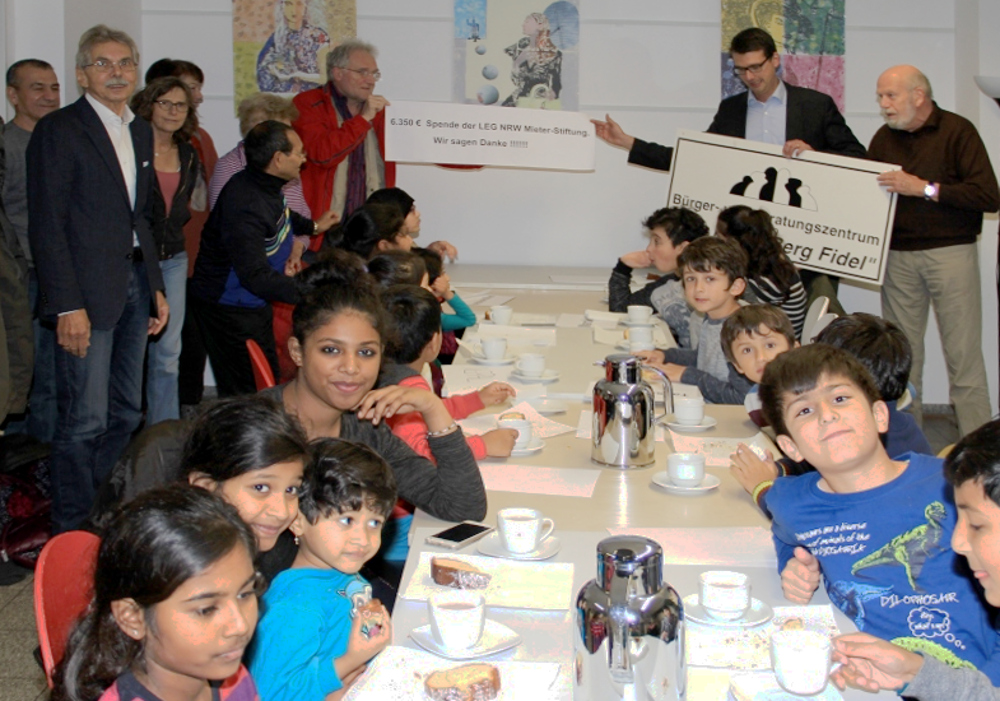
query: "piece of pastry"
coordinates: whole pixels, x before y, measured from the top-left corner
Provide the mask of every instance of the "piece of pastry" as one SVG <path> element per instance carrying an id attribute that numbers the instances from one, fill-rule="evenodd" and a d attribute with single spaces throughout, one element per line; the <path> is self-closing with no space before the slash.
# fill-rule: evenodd
<path id="1" fill-rule="evenodd" d="M 501 683 L 498 669 L 492 665 L 480 663 L 471 663 L 445 670 L 439 670 L 432 673 L 425 679 L 425 692 L 433 701 L 489 701 L 498 697 L 501 687 Z"/>
<path id="2" fill-rule="evenodd" d="M 508 420 L 525 420 L 526 416 L 521 412 L 514 411 L 510 411 L 504 413 L 499 416 L 499 421 Z"/>
<path id="3" fill-rule="evenodd" d="M 431 574 L 434 582 L 441 585 L 459 589 L 483 589 L 487 587 L 491 579 L 490 575 L 463 561 L 455 559 L 442 557 L 431 557 Z"/>
<path id="4" fill-rule="evenodd" d="M 785 631 L 798 630 L 803 630 L 805 626 L 803 620 L 797 617 L 792 617 L 785 620 L 781 625 L 781 630 Z"/>

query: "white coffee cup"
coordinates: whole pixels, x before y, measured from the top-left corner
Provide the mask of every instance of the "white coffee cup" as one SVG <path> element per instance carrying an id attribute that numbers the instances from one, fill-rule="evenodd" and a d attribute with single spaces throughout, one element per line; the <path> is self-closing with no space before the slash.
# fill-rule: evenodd
<path id="1" fill-rule="evenodd" d="M 519 554 L 528 553 L 537 549 L 543 541 L 551 535 L 554 529 L 554 521 L 549 518 L 544 518 L 539 511 L 527 508 L 507 508 L 499 511 L 497 515 L 499 536 L 503 547 L 512 553 Z"/>
<path id="2" fill-rule="evenodd" d="M 653 312 L 652 308 L 645 305 L 629 305 L 627 308 L 628 318 L 631 323 L 648 323 L 650 320 Z"/>
<path id="3" fill-rule="evenodd" d="M 708 571 L 700 574 L 699 587 L 699 603 L 709 616 L 721 620 L 734 620 L 740 618 L 750 605 L 750 584 L 747 575 L 731 571 Z"/>
<path id="4" fill-rule="evenodd" d="M 526 419 L 506 418 L 502 418 L 498 420 L 498 427 L 503 428 L 516 430 L 519 434 L 515 440 L 514 450 L 518 450 L 525 449 L 532 441 L 533 430 L 531 422 Z"/>
<path id="5" fill-rule="evenodd" d="M 432 594 L 428 600 L 428 605 L 432 634 L 436 641 L 445 648 L 451 650 L 464 650 L 472 647 L 479 641 L 484 627 L 486 612 L 484 598 L 481 593 L 470 591 L 444 591 Z"/>
<path id="6" fill-rule="evenodd" d="M 831 667 L 831 642 L 828 636 L 819 632 L 807 630 L 786 630 L 775 632 L 771 638 L 771 653 L 772 663 L 776 678 L 781 687 L 793 694 L 807 696 L 818 694 L 826 687 Z"/>
<path id="7" fill-rule="evenodd" d="M 667 459 L 667 469 L 669 481 L 680 487 L 697 487 L 703 482 L 705 474 L 705 456 L 697 453 L 671 453 Z"/>
<path id="8" fill-rule="evenodd" d="M 544 355 L 533 353 L 520 354 L 516 367 L 517 371 L 522 375 L 526 377 L 541 377 L 545 369 L 545 359 Z"/>
<path id="9" fill-rule="evenodd" d="M 628 338 L 630 345 L 637 343 L 649 344 L 652 348 L 653 340 L 653 326 L 636 326 L 628 329 Z"/>
<path id="10" fill-rule="evenodd" d="M 513 310 L 510 306 L 502 305 L 498 305 L 490 307 L 490 313 L 491 319 L 495 324 L 502 325 L 508 325 L 512 322 Z"/>
<path id="11" fill-rule="evenodd" d="M 705 403 L 703 397 L 692 397 L 674 396 L 674 417 L 677 423 L 685 425 L 697 425 L 701 424 L 704 418 Z"/>
<path id="12" fill-rule="evenodd" d="M 634 354 L 640 352 L 645 351 L 649 351 L 654 350 L 654 344 L 645 342 L 629 341 L 629 352 Z"/>
<path id="13" fill-rule="evenodd" d="M 505 338 L 497 337 L 483 338 L 481 342 L 483 356 L 489 360 L 500 360 L 505 357 L 507 348 L 507 342 Z"/>

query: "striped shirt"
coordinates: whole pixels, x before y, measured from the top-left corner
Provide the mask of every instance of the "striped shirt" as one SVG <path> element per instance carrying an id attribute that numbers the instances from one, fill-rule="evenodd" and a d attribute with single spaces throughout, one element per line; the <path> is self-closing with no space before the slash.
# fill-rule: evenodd
<path id="1" fill-rule="evenodd" d="M 784 291 L 779 288 L 776 282 L 769 278 L 760 276 L 746 278 L 750 294 L 757 302 L 770 304 L 783 310 L 791 321 L 797 337 L 801 337 L 808 305 L 808 296 L 797 272 L 790 287 L 790 292 L 786 300 Z"/>

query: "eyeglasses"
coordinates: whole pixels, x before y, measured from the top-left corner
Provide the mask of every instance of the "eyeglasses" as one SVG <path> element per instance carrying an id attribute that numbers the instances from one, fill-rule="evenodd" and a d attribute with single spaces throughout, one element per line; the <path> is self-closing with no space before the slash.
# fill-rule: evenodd
<path id="1" fill-rule="evenodd" d="M 734 66 L 732 73 L 738 77 L 741 77 L 748 73 L 755 75 L 759 74 L 762 70 L 764 66 L 770 62 L 770 58 L 762 62 L 752 65 L 744 67 Z"/>
<path id="2" fill-rule="evenodd" d="M 158 100 L 153 103 L 165 111 L 171 112 L 186 113 L 189 111 L 190 107 L 188 103 L 184 102 L 173 102 L 165 100 Z"/>
<path id="3" fill-rule="evenodd" d="M 372 78 L 376 83 L 381 79 L 382 75 L 380 71 L 377 70 L 373 72 L 367 69 L 357 69 L 346 67 L 340 67 L 344 70 L 352 71 L 360 75 L 364 79 Z"/>
<path id="4" fill-rule="evenodd" d="M 116 66 L 123 72 L 132 72 L 137 69 L 137 65 L 133 58 L 124 58 L 117 62 L 106 59 L 99 59 L 90 64 L 83 65 L 83 68 L 87 68 L 92 67 L 96 68 L 98 72 L 105 73 L 112 72 Z"/>

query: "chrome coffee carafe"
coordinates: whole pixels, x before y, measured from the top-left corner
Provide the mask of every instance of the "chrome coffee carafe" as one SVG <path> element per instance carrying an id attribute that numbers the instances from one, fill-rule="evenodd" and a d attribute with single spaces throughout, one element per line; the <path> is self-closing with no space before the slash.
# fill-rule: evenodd
<path id="1" fill-rule="evenodd" d="M 607 356 L 605 360 L 597 364 L 605 367 L 606 377 L 595 384 L 593 398 L 592 460 L 600 464 L 624 468 L 645 466 L 654 462 L 655 446 L 655 422 L 664 415 L 655 416 L 654 393 L 649 384 L 642 379 L 643 366 L 639 358 L 629 354 L 620 353 Z M 666 375 L 657 369 L 645 367 L 661 376 L 664 386 L 665 414 L 673 411 L 672 385 Z"/>
<path id="2" fill-rule="evenodd" d="M 579 701 L 684 701 L 686 680 L 683 643 L 684 639 L 683 608 L 679 595 L 671 586 L 662 582 L 662 547 L 652 539 L 638 536 L 622 535 L 605 539 L 597 545 L 597 578 L 587 583 L 579 592 L 576 603 L 574 700 Z"/>

